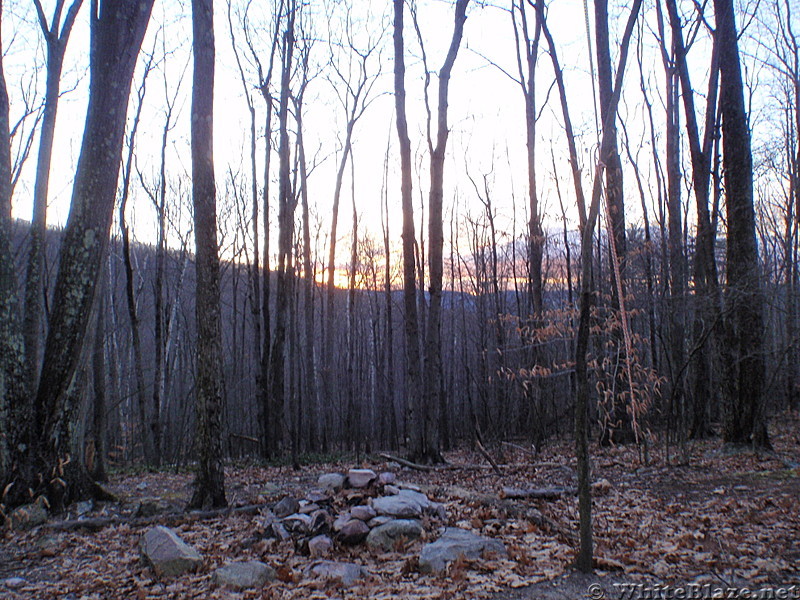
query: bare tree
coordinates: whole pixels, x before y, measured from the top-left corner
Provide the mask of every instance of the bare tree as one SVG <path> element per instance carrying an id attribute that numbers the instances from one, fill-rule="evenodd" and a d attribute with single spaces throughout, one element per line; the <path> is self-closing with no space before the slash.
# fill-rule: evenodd
<path id="1" fill-rule="evenodd" d="M 57 0 L 51 24 L 47 22 L 40 0 L 33 0 L 47 49 L 47 68 L 44 106 L 41 126 L 37 169 L 34 186 L 33 205 L 33 215 L 31 227 L 30 246 L 26 276 L 24 324 L 26 378 L 30 387 L 34 387 L 38 374 L 44 297 L 43 280 L 45 264 L 45 236 L 49 179 L 64 54 L 74 22 L 83 0 L 74 0 L 68 10 L 62 26 L 61 17 L 65 0 Z"/>
<path id="2" fill-rule="evenodd" d="M 222 383 L 221 367 L 222 361 L 220 313 L 220 281 L 217 236 L 216 201 L 213 154 L 213 123 L 215 52 L 213 17 L 213 0 L 192 0 L 193 48 L 194 53 L 191 124 L 193 197 L 196 255 L 196 293 L 195 297 L 197 333 L 196 360 L 197 446 L 198 463 L 193 492 L 188 508 L 220 507 L 228 504 L 225 496 L 221 441 Z"/>
<path id="3" fill-rule="evenodd" d="M 715 0 L 716 32 L 720 65 L 720 110 L 722 121 L 722 146 L 727 215 L 727 277 L 724 357 L 725 373 L 723 388 L 725 396 L 723 438 L 727 443 L 751 445 L 762 448 L 770 448 L 766 425 L 764 389 L 765 380 L 763 320 L 764 301 L 760 287 L 753 195 L 753 169 L 748 118 L 746 110 L 736 27 L 732 0 Z"/>
<path id="4" fill-rule="evenodd" d="M 43 367 L 36 395 L 34 421 L 36 448 L 29 450 L 25 466 L 28 471 L 21 479 L 33 483 L 37 473 L 59 473 L 53 480 L 45 476 L 44 486 L 32 486 L 50 495 L 51 504 L 57 507 L 70 501 L 98 493 L 79 460 L 64 463 L 65 454 L 69 453 L 69 440 L 59 434 L 69 389 L 78 367 L 109 235 L 119 169 L 130 86 L 137 55 L 150 17 L 153 0 L 93 0 L 91 4 L 90 95 L 84 134 L 74 184 L 69 216 L 62 243 L 49 330 L 45 345 Z"/>
<path id="5" fill-rule="evenodd" d="M 394 28 L 393 32 L 394 50 L 394 82 L 396 123 L 398 134 L 401 163 L 401 188 L 403 223 L 402 229 L 403 251 L 403 319 L 405 336 L 407 417 L 411 431 L 421 431 L 422 425 L 418 411 L 421 400 L 421 381 L 420 342 L 416 292 L 415 231 L 413 211 L 411 147 L 406 110 L 404 38 L 403 32 L 404 22 L 404 0 L 394 0 Z"/>

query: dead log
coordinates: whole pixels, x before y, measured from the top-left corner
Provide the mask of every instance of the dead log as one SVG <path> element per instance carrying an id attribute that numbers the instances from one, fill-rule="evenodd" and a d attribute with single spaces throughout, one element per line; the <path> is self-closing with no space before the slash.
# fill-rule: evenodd
<path id="1" fill-rule="evenodd" d="M 390 462 L 395 462 L 401 465 L 412 469 L 421 471 L 426 472 L 437 470 L 437 467 L 430 465 L 424 465 L 412 462 L 389 454 L 382 453 L 378 455 Z"/>
<path id="2" fill-rule="evenodd" d="M 148 517 L 105 517 L 47 522 L 42 528 L 54 531 L 66 531 L 83 530 L 95 532 L 110 526 L 125 524 L 132 527 L 140 527 L 152 525 L 175 525 L 187 522 L 208 520 L 233 515 L 251 515 L 258 514 L 262 509 L 266 508 L 266 504 L 257 504 L 203 511 L 176 512 L 164 513 Z"/>
<path id="3" fill-rule="evenodd" d="M 501 498 L 512 499 L 529 499 L 552 500 L 556 500 L 568 495 L 577 495 L 577 490 L 573 488 L 556 487 L 523 489 L 508 487 L 503 487 L 501 494 Z"/>

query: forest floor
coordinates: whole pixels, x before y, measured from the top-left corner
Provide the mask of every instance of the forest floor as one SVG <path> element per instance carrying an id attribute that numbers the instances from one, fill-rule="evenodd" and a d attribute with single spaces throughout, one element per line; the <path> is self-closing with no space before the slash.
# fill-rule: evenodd
<path id="1" fill-rule="evenodd" d="M 4 530 L 0 535 L 0 598 L 23 599 L 287 598 L 492 598 L 496 600 L 579 600 L 583 598 L 680 598 L 674 592 L 620 587 L 631 584 L 681 586 L 696 598 L 711 598 L 715 590 L 732 586 L 753 591 L 773 589 L 779 597 L 800 599 L 800 415 L 781 415 L 770 427 L 775 453 L 726 450 L 718 439 L 672 448 L 669 464 L 663 448 L 652 447 L 645 465 L 635 447 L 593 448 L 595 572 L 588 576 L 572 571 L 578 501 L 572 494 L 553 500 L 502 499 L 502 489 L 575 485 L 575 462 L 570 442 L 554 443 L 533 456 L 506 446 L 502 476 L 493 472 L 478 453 L 459 451 L 446 454 L 451 467 L 429 472 L 403 469 L 396 472 L 400 480 L 412 482 L 447 508 L 448 524 L 500 539 L 508 549 L 508 558 L 454 563 L 442 577 L 418 573 L 415 562 L 424 543 L 436 537 L 435 523 L 422 538 L 387 553 L 375 553 L 364 546 L 335 548 L 332 559 L 362 564 L 371 575 L 349 589 L 302 575 L 309 560 L 289 542 L 253 538 L 261 516 L 235 513 L 202 520 L 188 519 L 167 523 L 203 554 L 204 564 L 197 572 L 162 581 L 140 559 L 139 538 L 159 517 L 144 525 L 141 520 L 107 526 L 95 532 L 56 529 L 61 516 L 29 532 Z M 296 472 L 287 467 L 229 466 L 226 470 L 228 502 L 233 506 L 263 503 L 268 506 L 288 494 L 302 494 L 313 488 L 320 473 L 344 472 L 357 465 L 380 471 L 387 467 L 381 458 L 368 459 L 356 465 L 351 461 L 309 465 Z M 144 498 L 164 508 L 179 510 L 190 496 L 191 473 L 159 472 L 115 474 L 108 486 L 123 502 L 98 506 L 86 517 L 129 516 Z M 212 586 L 213 569 L 233 559 L 264 561 L 278 570 L 279 578 L 258 591 L 233 592 Z"/>

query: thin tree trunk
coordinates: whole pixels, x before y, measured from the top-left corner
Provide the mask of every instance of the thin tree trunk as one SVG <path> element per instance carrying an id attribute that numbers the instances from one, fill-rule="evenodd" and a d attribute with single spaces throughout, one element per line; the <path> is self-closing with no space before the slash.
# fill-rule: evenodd
<path id="1" fill-rule="evenodd" d="M 193 493 L 188 505 L 192 509 L 205 509 L 226 506 L 221 440 L 222 390 L 222 361 L 220 307 L 220 271 L 217 240 L 216 199 L 213 156 L 213 124 L 215 49 L 212 0 L 192 0 L 193 47 L 194 57 L 191 120 L 192 169 L 195 243 L 196 247 L 196 288 L 195 301 L 197 334 L 196 355 L 196 402 L 197 418 L 196 449 L 198 460 Z"/>

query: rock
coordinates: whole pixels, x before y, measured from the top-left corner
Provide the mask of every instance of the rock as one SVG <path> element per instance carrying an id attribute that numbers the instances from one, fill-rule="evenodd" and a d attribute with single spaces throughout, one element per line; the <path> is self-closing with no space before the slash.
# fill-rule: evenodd
<path id="1" fill-rule="evenodd" d="M 400 489 L 394 485 L 390 484 L 384 486 L 384 493 L 388 495 L 394 495 L 399 493 Z"/>
<path id="2" fill-rule="evenodd" d="M 267 531 L 268 535 L 277 539 L 280 541 L 285 541 L 291 538 L 291 534 L 287 530 L 283 524 L 279 522 L 271 523 Z"/>
<path id="3" fill-rule="evenodd" d="M 21 587 L 27 584 L 27 580 L 20 577 L 12 577 L 4 580 L 3 583 L 7 588 L 12 589 L 16 589 Z"/>
<path id="4" fill-rule="evenodd" d="M 370 531 L 369 527 L 362 520 L 352 519 L 343 526 L 339 532 L 339 540 L 342 544 L 351 545 L 355 545 L 361 543 L 367 536 Z"/>
<path id="5" fill-rule="evenodd" d="M 345 524 L 349 522 L 352 518 L 350 511 L 345 511 L 337 516 L 332 525 L 333 532 L 339 532 L 343 528 Z"/>
<path id="6" fill-rule="evenodd" d="M 333 548 L 333 541 L 326 535 L 318 535 L 309 540 L 308 545 L 308 549 L 311 557 L 318 558 L 329 555 Z"/>
<path id="7" fill-rule="evenodd" d="M 391 472 L 382 472 L 379 476 L 379 483 L 383 485 L 387 485 L 394 484 L 397 479 L 395 474 Z"/>
<path id="8" fill-rule="evenodd" d="M 347 479 L 350 487 L 355 488 L 364 488 L 369 486 L 373 481 L 377 479 L 377 475 L 372 469 L 350 469 L 348 473 Z"/>
<path id="9" fill-rule="evenodd" d="M 342 489 L 345 483 L 345 476 L 338 473 L 327 473 L 319 476 L 318 481 L 318 486 L 324 490 L 330 490 L 336 492 Z"/>
<path id="10" fill-rule="evenodd" d="M 297 512 L 304 514 L 310 514 L 315 512 L 319 510 L 320 508 L 318 504 L 307 501 L 300 501 L 300 507 Z"/>
<path id="11" fill-rule="evenodd" d="M 380 515 L 368 521 L 368 526 L 371 528 L 377 527 L 396 519 L 392 517 L 387 515 Z"/>
<path id="12" fill-rule="evenodd" d="M 157 576 L 173 576 L 197 568 L 202 562 L 202 557 L 194 548 L 182 541 L 175 532 L 165 526 L 156 526 L 147 531 L 141 538 L 140 547 L 142 554 L 153 568 Z"/>
<path id="13" fill-rule="evenodd" d="M 364 577 L 369 574 L 364 568 L 359 565 L 352 563 L 340 563 L 332 561 L 318 561 L 310 566 L 309 571 L 320 578 L 337 580 L 345 586 L 351 586 L 359 579 Z"/>
<path id="14" fill-rule="evenodd" d="M 414 517 L 419 517 L 422 512 L 422 506 L 414 499 L 410 497 L 398 495 L 380 497 L 375 499 L 372 506 L 378 514 L 401 518 Z"/>
<path id="15" fill-rule="evenodd" d="M 597 496 L 604 495 L 609 493 L 613 486 L 608 479 L 603 478 L 591 484 L 592 494 Z"/>
<path id="16" fill-rule="evenodd" d="M 448 517 L 446 508 L 443 504 L 439 503 L 431 502 L 427 512 L 433 516 L 443 521 L 446 521 Z"/>
<path id="17" fill-rule="evenodd" d="M 257 561 L 238 561 L 227 563 L 222 567 L 215 570 L 212 580 L 215 585 L 237 590 L 260 588 L 266 583 L 276 578 L 276 573 L 274 569 L 265 563 Z"/>
<path id="18" fill-rule="evenodd" d="M 282 499 L 273 507 L 273 512 L 277 518 L 284 518 L 298 512 L 300 507 L 299 502 L 294 498 L 290 496 L 287 496 Z"/>
<path id="19" fill-rule="evenodd" d="M 428 509 L 431 505 L 430 501 L 425 494 L 418 491 L 413 490 L 409 489 L 402 489 L 398 492 L 397 496 L 408 498 L 416 502 L 420 505 L 422 509 Z"/>
<path id="20" fill-rule="evenodd" d="M 296 513 L 290 515 L 283 519 L 282 523 L 288 532 L 301 534 L 308 533 L 312 530 L 313 520 L 310 515 Z"/>
<path id="21" fill-rule="evenodd" d="M 324 492 L 320 490 L 312 490 L 307 493 L 306 498 L 309 502 L 317 504 L 321 504 L 326 503 L 330 501 L 330 496 Z"/>
<path id="22" fill-rule="evenodd" d="M 144 517 L 152 517 L 167 511 L 167 506 L 155 499 L 151 499 L 142 499 L 138 504 L 133 517 L 139 518 Z"/>
<path id="23" fill-rule="evenodd" d="M 319 509 L 310 514 L 311 520 L 310 533 L 315 534 L 326 533 L 330 531 L 332 519 L 331 515 L 327 511 Z"/>
<path id="24" fill-rule="evenodd" d="M 502 556 L 506 555 L 505 546 L 497 540 L 480 536 L 465 530 L 456 528 L 447 528 L 440 538 L 434 542 L 424 545 L 419 560 L 420 571 L 426 573 L 441 573 L 448 564 L 460 558 L 475 559 L 481 558 L 484 552 L 492 553 Z"/>
<path id="25" fill-rule="evenodd" d="M 91 500 L 82 501 L 75 504 L 75 513 L 77 517 L 83 516 L 87 514 L 93 510 L 94 506 Z"/>
<path id="26" fill-rule="evenodd" d="M 423 529 L 419 521 L 415 520 L 392 520 L 371 530 L 367 537 L 366 542 L 370 548 L 386 551 L 390 551 L 394 549 L 396 541 L 403 538 L 408 539 L 417 539 L 422 535 Z"/>
<path id="27" fill-rule="evenodd" d="M 350 509 L 350 513 L 352 518 L 360 520 L 366 522 L 376 517 L 377 515 L 375 509 L 367 505 L 358 505 L 360 506 L 355 506 Z"/>
<path id="28" fill-rule="evenodd" d="M 48 512 L 44 502 L 38 499 L 33 503 L 20 506 L 11 512 L 8 517 L 8 521 L 11 529 L 20 530 L 27 530 L 38 526 L 46 522 L 48 518 Z"/>
<path id="29" fill-rule="evenodd" d="M 136 485 L 136 489 L 139 491 L 143 491 L 147 489 L 147 487 L 148 487 L 146 482 L 143 481 Z"/>

